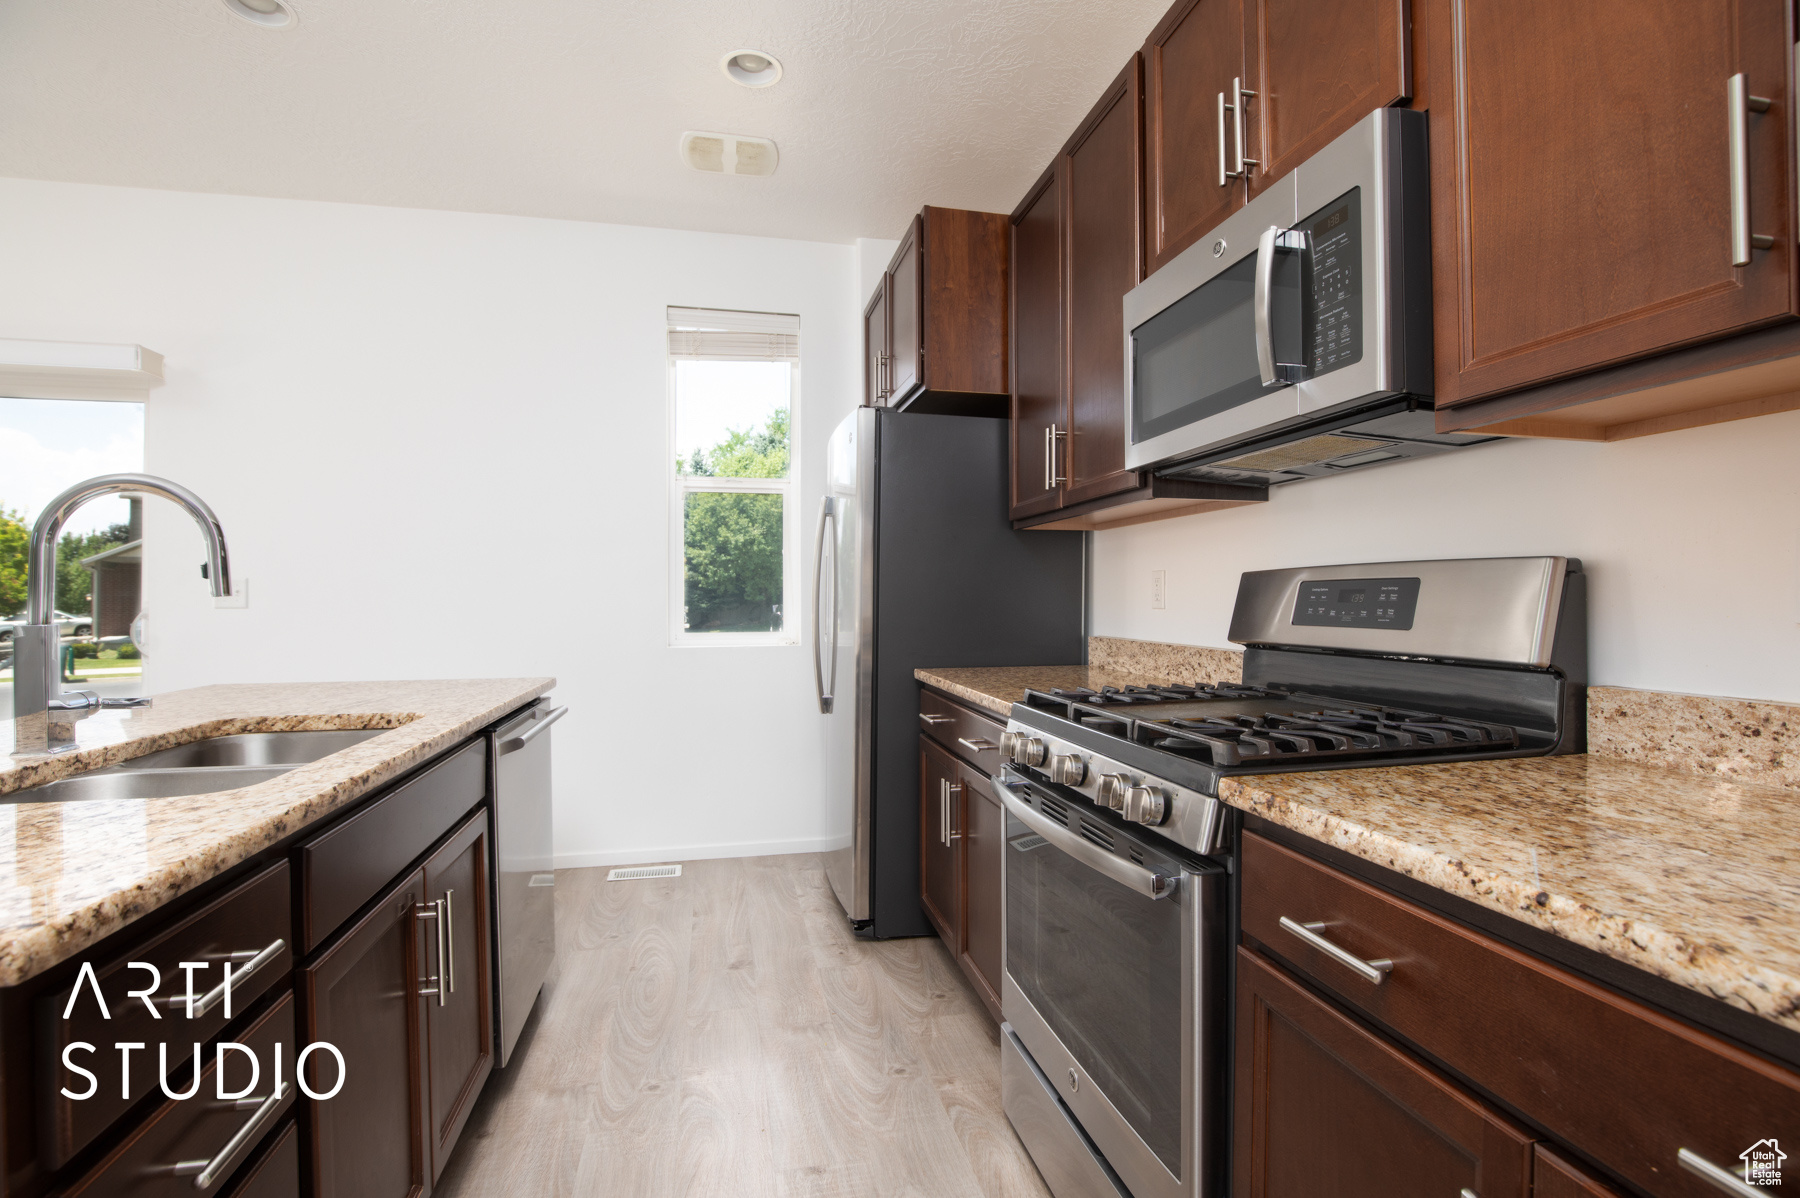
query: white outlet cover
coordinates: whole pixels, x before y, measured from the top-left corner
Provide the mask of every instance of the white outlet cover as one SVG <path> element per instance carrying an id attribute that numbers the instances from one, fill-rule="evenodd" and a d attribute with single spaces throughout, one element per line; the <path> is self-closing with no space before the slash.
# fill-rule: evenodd
<path id="1" fill-rule="evenodd" d="M 1156 570 L 1151 572 L 1151 608 L 1156 609 L 1166 609 L 1166 570 Z"/>
<path id="2" fill-rule="evenodd" d="M 244 609 L 248 607 L 248 578 L 239 578 L 234 580 L 232 593 L 227 597 L 214 597 L 214 608 L 219 609 Z"/>

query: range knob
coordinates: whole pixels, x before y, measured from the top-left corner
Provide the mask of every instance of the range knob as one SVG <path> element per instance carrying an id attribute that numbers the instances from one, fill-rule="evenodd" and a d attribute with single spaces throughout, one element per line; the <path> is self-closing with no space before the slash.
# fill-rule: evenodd
<path id="1" fill-rule="evenodd" d="M 1121 810 L 1124 806 L 1125 793 L 1129 787 L 1129 781 L 1125 775 L 1113 773 L 1101 775 L 1098 780 L 1097 802 L 1101 805 L 1116 810 Z"/>
<path id="2" fill-rule="evenodd" d="M 1007 733 L 1010 742 L 1002 746 L 1013 763 L 1036 767 L 1043 764 L 1047 755 L 1047 747 L 1042 739 L 1021 733 Z"/>
<path id="3" fill-rule="evenodd" d="M 1134 786 L 1125 791 L 1122 814 L 1125 819 L 1148 825 L 1157 825 L 1163 822 L 1166 815 L 1166 802 L 1161 792 L 1153 787 L 1143 786 Z"/>
<path id="4" fill-rule="evenodd" d="M 1087 773 L 1087 765 L 1084 759 L 1074 753 L 1066 755 L 1053 755 L 1049 761 L 1049 773 L 1052 781 L 1070 786 L 1078 786 L 1085 780 Z"/>

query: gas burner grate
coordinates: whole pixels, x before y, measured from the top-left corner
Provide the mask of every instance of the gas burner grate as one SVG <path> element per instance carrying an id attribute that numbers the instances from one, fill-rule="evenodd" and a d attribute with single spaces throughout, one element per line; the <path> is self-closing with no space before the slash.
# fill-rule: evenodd
<path id="1" fill-rule="evenodd" d="M 1220 767 L 1291 761 L 1298 763 L 1342 758 L 1459 753 L 1474 750 L 1499 751 L 1518 747 L 1518 731 L 1507 726 L 1402 709 L 1384 708 L 1330 708 L 1309 712 L 1230 717 L 1139 720 L 1132 733 L 1137 742 Z"/>
<path id="2" fill-rule="evenodd" d="M 1166 684 L 1121 687 L 1107 686 L 1098 690 L 1082 687 L 1043 690 L 1027 689 L 1024 701 L 1027 706 L 1050 711 L 1074 719 L 1073 710 L 1078 705 L 1084 709 L 1125 709 L 1155 706 L 1159 704 L 1217 699 L 1230 700 L 1285 698 L 1284 692 L 1236 683 L 1199 683 L 1191 685 L 1170 683 Z M 1084 715 L 1081 721 L 1097 727 L 1104 726 L 1092 717 Z"/>

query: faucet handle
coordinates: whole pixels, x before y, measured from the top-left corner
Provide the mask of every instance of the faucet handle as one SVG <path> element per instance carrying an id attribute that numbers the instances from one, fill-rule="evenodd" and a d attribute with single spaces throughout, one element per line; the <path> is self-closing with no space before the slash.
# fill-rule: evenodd
<path id="1" fill-rule="evenodd" d="M 108 697 L 99 699 L 98 706 L 104 709 L 127 708 L 139 708 L 150 707 L 153 701 L 152 697 Z"/>

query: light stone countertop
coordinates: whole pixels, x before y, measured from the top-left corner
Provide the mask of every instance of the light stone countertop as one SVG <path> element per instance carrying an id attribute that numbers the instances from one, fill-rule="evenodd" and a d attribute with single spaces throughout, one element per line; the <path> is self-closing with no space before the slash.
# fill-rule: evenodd
<path id="1" fill-rule="evenodd" d="M 384 734 L 257 785 L 197 796 L 143 800 L 91 800 L 54 803 L 0 802 L 0 986 L 17 985 L 299 830 L 352 804 L 383 784 L 465 739 L 480 728 L 552 689 L 554 678 L 529 678 L 393 682 L 218 685 L 158 695 L 152 708 L 103 711 L 77 724 L 77 748 L 51 757 L 0 756 L 0 795 L 199 739 L 244 732 L 385 728 Z M 14 744 L 11 721 L 0 722 L 0 746 Z"/>
<path id="2" fill-rule="evenodd" d="M 1739 783 L 1589 754 L 1420 766 L 1367 768 L 1228 778 L 1220 786 L 1223 801 L 1296 832 L 1780 1024 L 1800 1031 L 1800 795 L 1781 787 Z"/>

